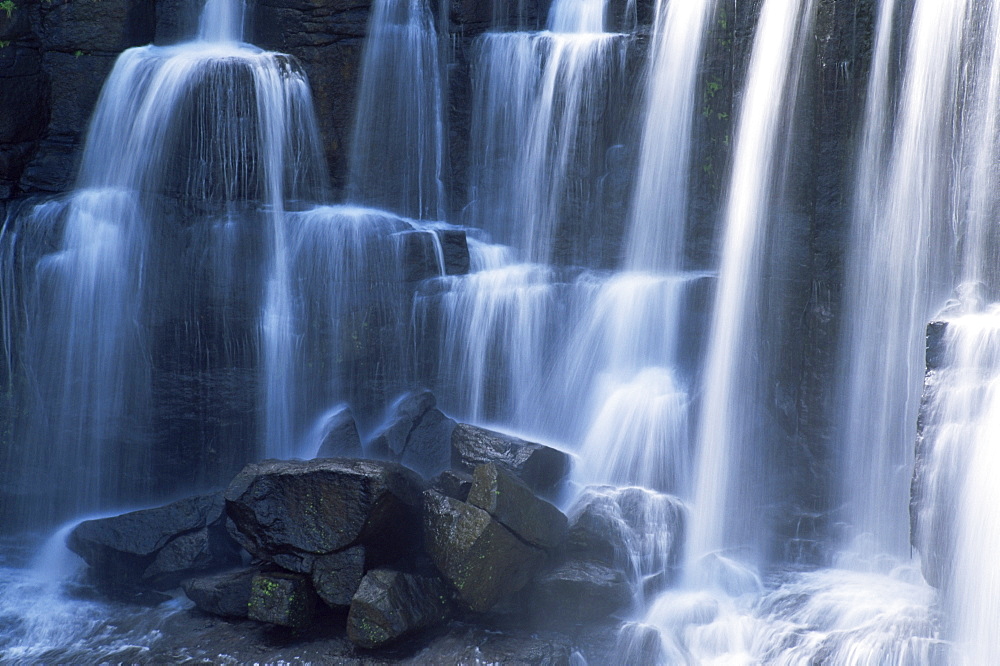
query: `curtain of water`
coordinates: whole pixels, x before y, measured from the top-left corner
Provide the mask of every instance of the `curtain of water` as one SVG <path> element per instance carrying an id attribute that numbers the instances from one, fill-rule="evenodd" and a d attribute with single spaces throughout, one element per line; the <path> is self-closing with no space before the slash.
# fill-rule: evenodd
<path id="1" fill-rule="evenodd" d="M 884 145 L 878 136 L 887 128 L 885 72 L 875 72 L 884 87 L 873 96 L 862 157 L 863 174 L 873 180 L 860 185 L 845 295 L 845 329 L 843 381 L 843 488 L 848 520 L 856 534 L 864 534 L 868 549 L 905 558 L 909 556 L 907 512 L 914 434 L 923 368 L 924 325 L 952 288 L 947 277 L 953 258 L 953 241 L 950 237 L 953 160 L 952 130 L 957 123 L 962 27 L 967 3 L 929 0 L 916 3 L 891 151 L 881 158 Z M 880 27 L 877 66 L 887 66 L 892 5 L 886 3 Z M 874 174 L 884 162 L 888 169 L 881 175 Z"/>
<path id="2" fill-rule="evenodd" d="M 705 25 L 715 6 L 714 0 L 691 0 L 687 2 L 661 2 L 654 29 L 646 96 L 645 118 L 635 188 L 630 209 L 628 240 L 625 267 L 632 270 L 681 270 L 683 263 L 684 232 L 686 227 L 693 122 L 697 95 L 697 78 L 701 64 Z"/>
<path id="3" fill-rule="evenodd" d="M 699 417 L 694 501 L 695 515 L 687 551 L 692 560 L 711 552 L 730 547 L 749 547 L 751 558 L 758 557 L 769 536 L 765 515 L 767 470 L 762 437 L 762 384 L 767 368 L 762 366 L 765 321 L 761 322 L 765 241 L 778 216 L 775 198 L 780 192 L 779 158 L 785 153 L 786 125 L 796 102 L 797 71 L 813 19 L 812 1 L 767 0 L 762 7 L 735 136 L 735 151 L 725 211 L 721 259 L 703 383 L 704 393 Z"/>
<path id="4" fill-rule="evenodd" d="M 561 250 L 560 262 L 582 260 L 588 239 L 576 237 L 565 226 L 586 230 L 594 214 L 593 194 L 587 190 L 603 169 L 605 145 L 600 140 L 609 119 L 608 99 L 622 95 L 615 87 L 616 77 L 625 69 L 626 37 L 607 33 L 541 33 L 490 33 L 478 38 L 476 44 L 471 153 L 474 161 L 471 182 L 469 222 L 490 232 L 496 239 L 522 249 L 524 259 L 549 264 L 555 257 L 557 244 L 570 247 Z"/>
<path id="5" fill-rule="evenodd" d="M 5 303 L 16 302 L 26 315 L 19 356 L 24 383 L 14 449 L 4 454 L 7 478 L 38 478 L 44 468 L 51 484 L 17 490 L 26 495 L 22 519 L 41 522 L 96 507 L 149 497 L 155 487 L 153 460 L 169 459 L 176 442 L 159 442 L 152 420 L 168 407 L 154 403 L 153 383 L 164 377 L 163 366 L 182 364 L 176 354 L 201 354 L 202 326 L 227 328 L 202 311 L 180 311 L 212 292 L 226 300 L 241 290 L 229 282 L 260 282 L 255 269 L 232 271 L 238 251 L 255 266 L 260 254 L 239 237 L 252 235 L 258 216 L 246 211 L 254 201 L 266 212 L 271 279 L 267 287 L 264 345 L 269 403 L 279 393 L 271 382 L 292 344 L 288 334 L 288 273 L 284 267 L 283 201 L 322 196 L 325 179 L 307 81 L 291 59 L 233 43 L 202 40 L 171 47 L 143 47 L 124 51 L 104 87 L 88 133 L 76 189 L 64 199 L 41 204 L 10 223 L 4 239 L 21 243 L 14 251 L 26 251 L 25 238 L 51 236 L 58 250 L 15 260 L 23 273 L 5 286 Z M 224 213 L 225 227 L 240 226 L 242 233 L 200 233 L 200 226 L 219 221 L 201 219 L 241 206 L 245 214 Z M 176 246 L 184 235 L 220 240 L 221 246 L 193 252 Z M 182 284 L 182 264 L 198 275 L 213 275 L 215 285 Z M 274 452 L 286 451 L 289 435 L 266 437 Z M 202 254 L 220 264 L 207 269 L 199 260 Z M 203 27 L 212 25 L 214 15 L 206 10 Z M 261 296 L 242 305 L 259 308 Z M 223 318 L 229 307 L 214 306 Z"/>
<path id="6" fill-rule="evenodd" d="M 941 587 L 948 619 L 945 633 L 957 641 L 960 653 L 969 664 L 989 663 L 1000 650 L 995 628 L 1000 619 L 1000 583 L 994 573 L 996 558 L 1000 552 L 1000 522 L 996 516 L 1000 467 L 995 444 L 1000 421 L 1000 309 L 995 305 L 983 312 L 972 312 L 945 320 L 946 329 L 941 342 L 942 366 L 929 372 L 925 390 L 923 445 L 922 501 L 917 514 L 917 545 Z"/>
<path id="7" fill-rule="evenodd" d="M 245 0 L 207 0 L 203 8 L 199 24 L 198 40 L 210 42 L 243 42 L 244 25 L 246 8 Z"/>
<path id="8" fill-rule="evenodd" d="M 377 0 L 373 5 L 362 64 L 351 154 L 348 199 L 353 202 L 380 207 L 409 218 L 445 220 L 447 206 L 444 185 L 446 167 L 443 84 L 443 70 L 440 60 L 440 46 L 432 15 L 425 0 Z"/>

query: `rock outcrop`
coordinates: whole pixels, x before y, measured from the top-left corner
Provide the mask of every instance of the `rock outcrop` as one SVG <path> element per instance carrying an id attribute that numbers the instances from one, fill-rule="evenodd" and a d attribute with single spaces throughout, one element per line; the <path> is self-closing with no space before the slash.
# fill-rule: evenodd
<path id="1" fill-rule="evenodd" d="M 114 517 L 84 521 L 71 532 L 67 540 L 68 547 L 86 561 L 96 578 L 109 584 L 127 586 L 143 584 L 162 589 L 174 587 L 186 577 L 239 563 L 238 548 L 226 532 L 222 493 L 188 498 L 160 507 L 132 512 Z"/>
<path id="2" fill-rule="evenodd" d="M 417 632 L 443 622 L 450 613 L 449 595 L 445 586 L 439 579 L 377 568 L 367 573 L 351 602 L 347 623 L 347 634 L 351 641 L 364 648 L 378 648 L 393 642 L 409 634 Z"/>
<path id="3" fill-rule="evenodd" d="M 311 574 L 317 558 L 363 544 L 374 552 L 390 550 L 389 556 L 397 558 L 406 547 L 408 530 L 418 524 L 422 482 L 413 472 L 397 464 L 378 461 L 342 459 L 318 459 L 310 461 L 268 461 L 250 464 L 234 479 L 225 492 L 227 511 L 233 522 L 233 537 L 254 556 L 295 572 Z"/>

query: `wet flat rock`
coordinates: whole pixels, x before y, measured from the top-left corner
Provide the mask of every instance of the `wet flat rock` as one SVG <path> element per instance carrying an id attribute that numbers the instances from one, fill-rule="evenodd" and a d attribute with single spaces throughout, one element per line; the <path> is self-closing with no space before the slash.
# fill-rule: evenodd
<path id="1" fill-rule="evenodd" d="M 595 562 L 581 561 L 567 561 L 535 579 L 531 591 L 532 617 L 544 626 L 582 624 L 599 620 L 627 607 L 631 600 L 631 589 L 623 573 Z"/>
<path id="2" fill-rule="evenodd" d="M 193 601 L 199 609 L 207 613 L 224 617 L 247 618 L 253 578 L 258 573 L 256 569 L 249 568 L 208 576 L 195 578 L 184 581 L 182 588 L 189 599 Z"/>

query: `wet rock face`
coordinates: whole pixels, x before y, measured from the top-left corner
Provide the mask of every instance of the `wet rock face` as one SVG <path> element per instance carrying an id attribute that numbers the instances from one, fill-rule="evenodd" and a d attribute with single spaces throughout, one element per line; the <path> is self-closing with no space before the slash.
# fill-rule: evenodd
<path id="1" fill-rule="evenodd" d="M 16 195 L 21 174 L 35 152 L 47 125 L 49 113 L 49 95 L 47 81 L 42 64 L 42 47 L 28 14 L 38 12 L 37 6 L 26 5 L 13 11 L 10 17 L 0 11 L 0 40 L 6 44 L 0 51 L 0 108 L 19 111 L 0 114 L 0 201 Z"/>
<path id="2" fill-rule="evenodd" d="M 921 555 L 921 568 L 924 578 L 931 585 L 942 590 L 953 575 L 955 534 L 958 519 L 953 499 L 945 489 L 937 486 L 944 485 L 944 479 L 934 479 L 935 471 L 932 467 L 934 435 L 928 421 L 932 415 L 940 373 L 947 370 L 948 354 L 946 335 L 948 325 L 946 321 L 931 321 L 926 328 L 926 370 L 916 433 L 914 466 L 910 489 L 910 540 L 913 547 Z"/>
<path id="3" fill-rule="evenodd" d="M 397 464 L 375 461 L 340 459 L 318 459 L 310 461 L 266 461 L 249 465 L 234 479 L 225 492 L 228 513 L 234 524 L 233 536 L 253 555 L 293 571 L 310 573 L 317 557 L 360 544 L 371 546 L 372 550 L 406 548 L 406 532 L 418 523 L 422 482 L 415 473 Z"/>
<path id="4" fill-rule="evenodd" d="M 468 609 L 477 612 L 485 612 L 498 603 L 524 588 L 545 562 L 545 552 L 526 544 L 482 509 L 440 494 L 433 490 L 424 492 L 424 534 L 425 546 L 434 564 L 451 587 L 459 602 Z"/>
<path id="5" fill-rule="evenodd" d="M 533 491 L 544 497 L 552 497 L 569 474 L 571 464 L 569 455 L 553 448 L 519 439 L 510 435 L 466 424 L 457 424 L 451 436 L 451 463 L 453 469 L 470 473 L 480 464 L 493 463 L 507 470 L 524 483 Z"/>
<path id="6" fill-rule="evenodd" d="M 298 629 L 306 628 L 312 621 L 318 600 L 307 577 L 291 573 L 259 573 L 254 576 L 251 583 L 250 598 L 248 604 L 248 617 L 266 623 Z"/>
<path id="7" fill-rule="evenodd" d="M 84 559 L 98 579 L 111 584 L 128 586 L 140 583 L 165 589 L 175 586 L 180 580 L 195 574 L 239 563 L 239 549 L 226 533 L 224 507 L 221 494 L 190 497 L 161 507 L 128 513 L 116 517 L 84 521 L 71 532 L 67 540 L 68 547 Z"/>
<path id="8" fill-rule="evenodd" d="M 381 430 L 374 435 L 367 447 L 368 454 L 375 458 L 399 462 L 429 478 L 449 467 L 449 454 L 448 442 L 456 423 L 436 408 L 436 399 L 430 391 L 425 390 L 405 395 L 396 401 L 390 408 L 386 423 Z"/>
<path id="9" fill-rule="evenodd" d="M 431 627 L 444 621 L 450 613 L 449 593 L 444 583 L 439 579 L 377 568 L 367 573 L 351 602 L 347 628 L 348 638 L 357 645 L 370 649 L 384 646 L 406 635 Z"/>
<path id="10" fill-rule="evenodd" d="M 468 503 L 486 511 L 496 520 L 532 546 L 549 550 L 557 548 L 565 539 L 567 530 L 567 518 L 553 505 L 535 496 L 530 489 L 510 473 L 494 463 L 477 466 L 473 475 L 473 481 L 468 497 Z"/>
<path id="11" fill-rule="evenodd" d="M 248 608 L 251 596 L 252 582 L 258 570 L 251 568 L 202 577 L 194 578 L 182 582 L 182 588 L 185 593 L 196 605 L 201 610 L 207 613 L 226 617 L 243 618 L 248 617 Z"/>

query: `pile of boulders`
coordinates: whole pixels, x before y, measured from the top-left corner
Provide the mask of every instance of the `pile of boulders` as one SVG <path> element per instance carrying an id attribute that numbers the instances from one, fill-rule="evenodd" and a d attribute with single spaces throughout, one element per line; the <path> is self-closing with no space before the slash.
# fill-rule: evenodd
<path id="1" fill-rule="evenodd" d="M 323 613 L 345 614 L 348 639 L 364 648 L 378 648 L 458 616 L 467 622 L 501 611 L 541 624 L 580 624 L 604 618 L 629 606 L 633 598 L 628 573 L 600 554 L 617 548 L 614 533 L 602 544 L 598 534 L 581 547 L 580 529 L 549 501 L 560 492 L 570 470 L 570 456 L 558 450 L 471 425 L 457 424 L 434 413 L 433 398 L 418 394 L 396 404 L 390 424 L 369 441 L 363 452 L 396 461 L 343 457 L 285 461 L 267 460 L 247 465 L 222 493 L 185 499 L 166 506 L 82 523 L 71 533 L 67 544 L 87 561 L 95 579 L 111 585 L 166 589 L 179 585 L 201 611 L 221 616 L 246 618 L 299 630 L 312 626 Z M 347 413 L 331 430 L 320 452 L 360 451 L 357 432 Z M 397 461 L 418 450 L 424 455 L 421 475 Z"/>

